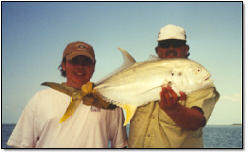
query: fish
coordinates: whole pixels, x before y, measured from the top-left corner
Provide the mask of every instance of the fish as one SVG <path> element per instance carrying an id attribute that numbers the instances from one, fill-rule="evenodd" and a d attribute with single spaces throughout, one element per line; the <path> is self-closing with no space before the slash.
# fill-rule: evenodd
<path id="1" fill-rule="evenodd" d="M 131 120 L 137 108 L 137 107 L 145 105 L 152 101 L 156 101 L 160 100 L 160 93 L 163 87 L 170 85 L 175 92 L 180 96 L 180 91 L 184 92 L 187 95 L 197 90 L 211 86 L 212 86 L 213 82 L 211 75 L 204 66 L 192 60 L 184 58 L 162 59 L 158 59 L 141 62 L 136 62 L 134 58 L 125 50 L 121 48 L 117 48 L 121 51 L 124 59 L 124 64 L 116 71 L 107 77 L 97 83 L 93 90 L 94 93 L 105 101 L 110 102 L 124 109 L 126 113 L 126 118 L 124 124 L 125 126 Z"/>
<path id="2" fill-rule="evenodd" d="M 100 101 L 99 103 L 107 102 L 120 107 L 126 112 L 126 116 L 124 126 L 126 126 L 132 118 L 137 108 L 147 104 L 150 102 L 160 100 L 160 94 L 162 87 L 171 86 L 174 91 L 180 96 L 180 91 L 184 92 L 187 95 L 197 90 L 208 87 L 213 85 L 213 80 L 211 79 L 211 75 L 204 66 L 192 60 L 183 58 L 164 59 L 154 58 L 150 60 L 142 62 L 138 62 L 125 50 L 121 48 L 117 48 L 121 51 L 124 60 L 122 66 L 118 69 L 101 80 L 95 83 L 93 88 L 91 81 L 82 86 L 81 91 L 76 93 L 65 87 L 63 85 L 59 85 L 55 83 L 47 82 L 43 84 L 72 96 L 71 101 L 65 113 L 60 121 L 61 123 L 73 115 L 81 100 L 89 94 L 91 94 Z"/>

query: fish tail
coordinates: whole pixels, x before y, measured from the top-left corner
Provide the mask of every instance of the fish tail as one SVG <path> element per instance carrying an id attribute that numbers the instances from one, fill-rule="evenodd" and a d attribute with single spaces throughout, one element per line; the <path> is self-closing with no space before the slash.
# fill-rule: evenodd
<path id="1" fill-rule="evenodd" d="M 71 101 L 66 111 L 63 116 L 60 120 L 59 123 L 61 123 L 68 119 L 71 115 L 72 117 L 72 115 L 75 111 L 79 105 L 81 101 L 79 100 L 75 100 L 73 101 L 71 97 Z"/>
<path id="2" fill-rule="evenodd" d="M 81 87 L 81 94 L 72 95 L 70 104 L 69 105 L 66 111 L 63 116 L 60 120 L 59 122 L 61 123 L 68 119 L 71 115 L 72 116 L 75 111 L 81 102 L 82 98 L 87 95 L 91 93 L 93 93 L 93 83 L 91 82 L 87 82 L 86 84 Z M 79 97 L 76 99 L 72 97 L 74 97 Z"/>

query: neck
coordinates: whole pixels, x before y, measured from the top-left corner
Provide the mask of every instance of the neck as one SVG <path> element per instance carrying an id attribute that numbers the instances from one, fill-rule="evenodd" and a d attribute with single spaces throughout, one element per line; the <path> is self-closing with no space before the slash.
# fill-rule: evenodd
<path id="1" fill-rule="evenodd" d="M 82 85 L 86 84 L 87 83 L 83 83 L 79 84 L 74 82 L 71 82 L 67 81 L 66 84 L 67 86 L 72 87 L 76 89 L 80 90 Z"/>

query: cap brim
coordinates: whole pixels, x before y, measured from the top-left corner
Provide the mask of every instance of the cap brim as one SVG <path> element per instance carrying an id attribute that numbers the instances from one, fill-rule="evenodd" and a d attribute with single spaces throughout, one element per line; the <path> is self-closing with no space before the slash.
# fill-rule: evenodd
<path id="1" fill-rule="evenodd" d="M 87 52 L 79 51 L 80 52 L 75 51 L 69 55 L 66 56 L 66 59 L 69 60 L 70 60 L 75 57 L 80 55 L 88 57 L 94 62 L 95 62 L 95 58 Z"/>
<path id="2" fill-rule="evenodd" d="M 182 38 L 178 37 L 166 37 L 162 38 L 158 38 L 157 42 L 158 41 L 159 42 L 160 41 L 169 40 L 173 39 L 178 40 L 186 41 L 186 39 L 181 37 Z"/>

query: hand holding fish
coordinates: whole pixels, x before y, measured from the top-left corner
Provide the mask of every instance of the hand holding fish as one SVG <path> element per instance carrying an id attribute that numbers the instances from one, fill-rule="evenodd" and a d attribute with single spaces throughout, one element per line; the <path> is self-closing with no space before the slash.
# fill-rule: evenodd
<path id="1" fill-rule="evenodd" d="M 181 96 L 179 98 L 177 95 L 175 91 L 169 86 L 165 87 L 162 87 L 162 91 L 160 93 L 160 100 L 159 104 L 162 109 L 171 109 L 175 108 L 179 101 L 179 100 L 184 101 L 186 100 L 186 95 L 185 93 L 180 91 L 181 92 L 179 92 Z"/>
<path id="2" fill-rule="evenodd" d="M 162 110 L 168 114 L 171 119 L 179 126 L 184 129 L 189 130 L 195 130 L 199 128 L 199 127 L 203 127 L 206 123 L 206 122 L 205 118 L 201 112 L 199 112 L 199 109 L 195 107 L 193 108 L 188 108 L 180 104 L 179 101 L 185 101 L 186 99 L 186 94 L 183 92 L 179 92 L 181 96 L 179 98 L 173 89 L 169 86 L 166 87 L 162 87 L 162 91 L 160 93 L 160 100 L 159 105 Z"/>

